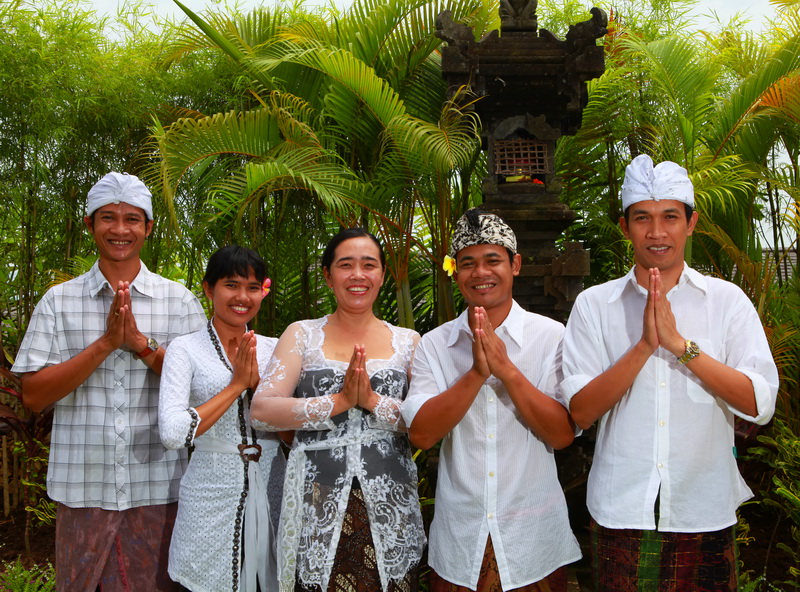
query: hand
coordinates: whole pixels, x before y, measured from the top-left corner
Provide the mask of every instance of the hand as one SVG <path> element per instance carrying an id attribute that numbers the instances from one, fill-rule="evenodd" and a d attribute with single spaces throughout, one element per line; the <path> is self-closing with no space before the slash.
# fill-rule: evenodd
<path id="1" fill-rule="evenodd" d="M 125 289 L 119 289 L 115 294 L 107 318 L 107 325 L 104 337 L 110 342 L 112 349 L 119 349 L 125 342 L 125 334 L 126 320 L 128 316 L 132 316 L 129 307 L 125 302 Z"/>
<path id="2" fill-rule="evenodd" d="M 132 309 L 130 286 L 130 282 L 121 281 L 118 285 L 117 296 L 119 298 L 120 306 L 125 308 L 127 312 L 124 321 L 124 340 L 123 344 L 130 352 L 137 353 L 143 350 L 147 345 L 147 337 L 139 331 Z"/>
<path id="3" fill-rule="evenodd" d="M 360 365 L 358 369 L 357 379 L 359 383 L 358 394 L 358 400 L 357 405 L 363 409 L 370 412 L 375 408 L 379 400 L 379 395 L 372 390 L 370 379 L 366 367 L 366 353 L 362 346 L 363 355 L 360 361 Z"/>
<path id="4" fill-rule="evenodd" d="M 641 341 L 647 349 L 648 354 L 652 354 L 658 348 L 659 344 L 658 332 L 656 327 L 655 310 L 656 305 L 654 271 L 658 271 L 656 267 L 649 270 L 649 279 L 647 300 L 644 312 L 643 321 L 643 332 Z"/>
<path id="5" fill-rule="evenodd" d="M 654 320 L 658 343 L 677 357 L 681 356 L 685 350 L 685 340 L 678 331 L 675 318 L 671 310 L 671 306 L 663 291 L 662 279 L 659 268 L 652 268 L 650 272 L 650 287 L 648 300 L 653 299 L 654 303 Z"/>
<path id="6" fill-rule="evenodd" d="M 363 382 L 361 374 L 365 374 L 364 365 L 364 346 L 357 343 L 354 347 L 353 353 L 345 375 L 343 386 L 340 394 L 344 401 L 347 409 L 357 406 L 359 402 L 360 395 L 360 391 L 363 386 Z"/>
<path id="7" fill-rule="evenodd" d="M 230 384 L 235 386 L 238 394 L 249 388 L 254 390 L 257 385 L 259 380 L 256 347 L 257 340 L 253 331 L 246 331 L 242 337 L 238 345 L 235 355 L 231 361 L 233 373 Z"/>
<path id="8" fill-rule="evenodd" d="M 475 312 L 475 326 L 474 333 L 477 342 L 482 350 L 485 361 L 490 373 L 501 380 L 505 379 L 509 371 L 512 371 L 515 367 L 507 355 L 507 350 L 505 344 L 499 336 L 495 333 L 484 307 L 476 307 Z"/>
<path id="9" fill-rule="evenodd" d="M 476 371 L 478 375 L 485 379 L 489 377 L 491 373 L 484 349 L 480 341 L 479 335 L 482 325 L 479 316 L 479 312 L 485 314 L 485 310 L 481 307 L 468 308 L 469 325 L 472 331 L 473 337 L 472 351 L 473 355 L 473 364 L 472 368 Z"/>

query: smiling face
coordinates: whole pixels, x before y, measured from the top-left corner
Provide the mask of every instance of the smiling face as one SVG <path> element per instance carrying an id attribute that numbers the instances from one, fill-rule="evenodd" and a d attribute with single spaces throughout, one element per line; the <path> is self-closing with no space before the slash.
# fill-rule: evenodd
<path id="1" fill-rule="evenodd" d="M 222 323 L 232 328 L 242 328 L 254 318 L 260 309 L 263 298 L 262 283 L 256 277 L 251 268 L 247 278 L 238 275 L 220 278 L 213 286 L 207 282 L 203 282 L 203 289 L 207 298 L 213 303 L 215 322 Z"/>
<path id="2" fill-rule="evenodd" d="M 339 308 L 352 312 L 371 311 L 383 282 L 385 270 L 381 264 L 379 248 L 369 236 L 360 236 L 345 240 L 336 247 L 330 267 L 325 267 L 323 271 L 327 285 L 333 290 Z"/>
<path id="3" fill-rule="evenodd" d="M 521 266 L 521 257 L 518 253 L 510 259 L 508 251 L 502 245 L 482 244 L 464 248 L 456 254 L 456 269 L 455 280 L 463 297 L 470 307 L 480 306 L 485 308 L 493 323 L 497 324 L 497 318 L 504 319 L 510 309 L 512 301 L 513 278 L 519 274 Z"/>
<path id="4" fill-rule="evenodd" d="M 112 262 L 119 263 L 138 259 L 145 240 L 151 233 L 154 221 L 148 221 L 143 209 L 122 202 L 117 204 L 109 204 L 101 207 L 94 212 L 92 216 L 86 216 L 84 220 L 96 243 L 101 262 Z"/>
<path id="5" fill-rule="evenodd" d="M 647 270 L 657 267 L 668 280 L 668 285 L 674 285 L 683 269 L 685 247 L 688 237 L 692 235 L 699 215 L 695 211 L 687 221 L 684 204 L 676 200 L 646 200 L 630 205 L 627 218 L 620 218 L 620 225 L 624 234 L 632 243 L 637 276 L 641 273 L 647 274 Z"/>

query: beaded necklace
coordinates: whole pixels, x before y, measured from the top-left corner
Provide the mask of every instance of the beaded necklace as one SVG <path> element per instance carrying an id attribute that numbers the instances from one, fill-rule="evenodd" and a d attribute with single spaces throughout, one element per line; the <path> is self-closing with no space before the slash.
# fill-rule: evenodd
<path id="1" fill-rule="evenodd" d="M 260 453 L 260 447 L 257 443 L 255 432 L 251 426 L 251 435 L 253 444 L 249 444 L 247 440 L 247 429 L 244 411 L 244 397 L 239 396 L 237 400 L 238 406 L 238 421 L 242 441 L 239 446 L 240 456 L 243 461 L 244 476 L 243 489 L 237 507 L 234 529 L 234 538 L 232 552 L 232 565 L 233 591 L 238 590 L 240 555 L 240 544 L 243 522 L 243 515 L 245 503 L 249 489 L 248 465 L 251 460 L 257 461 L 260 454 L 254 455 L 245 454 L 244 450 L 248 448 L 258 448 Z M 233 370 L 226 359 L 221 346 L 212 325 L 212 318 L 207 321 L 207 329 L 210 340 L 215 349 L 220 360 L 232 374 Z M 246 394 L 248 407 L 252 397 L 252 390 L 248 388 Z"/>

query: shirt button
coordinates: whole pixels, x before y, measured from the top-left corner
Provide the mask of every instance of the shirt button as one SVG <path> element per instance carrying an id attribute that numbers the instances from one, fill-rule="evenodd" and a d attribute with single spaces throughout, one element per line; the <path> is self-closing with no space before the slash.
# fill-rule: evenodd
<path id="1" fill-rule="evenodd" d="M 662 388 L 665 388 L 666 387 L 666 383 L 664 382 L 662 382 L 658 385 Z"/>
<path id="2" fill-rule="evenodd" d="M 494 515 L 492 514 L 494 513 L 488 513 L 487 516 L 488 519 L 492 519 Z"/>
<path id="3" fill-rule="evenodd" d="M 665 422 L 662 420 L 663 421 L 659 421 L 659 426 L 661 427 L 665 426 Z"/>
<path id="4" fill-rule="evenodd" d="M 663 468 L 663 463 L 658 463 L 657 466 L 659 469 Z"/>
<path id="5" fill-rule="evenodd" d="M 494 438 L 494 434 L 489 434 L 488 437 L 489 439 L 493 439 Z"/>
<path id="6" fill-rule="evenodd" d="M 489 477 L 494 477 L 494 473 L 495 474 L 493 471 L 488 473 Z"/>
<path id="7" fill-rule="evenodd" d="M 493 397 L 489 397 L 488 400 L 489 402 L 493 402 L 494 400 L 494 398 Z"/>

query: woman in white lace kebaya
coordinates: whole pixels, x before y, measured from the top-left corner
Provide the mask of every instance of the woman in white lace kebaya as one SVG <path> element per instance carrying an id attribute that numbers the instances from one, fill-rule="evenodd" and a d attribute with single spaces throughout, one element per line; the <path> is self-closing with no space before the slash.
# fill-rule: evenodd
<path id="1" fill-rule="evenodd" d="M 405 592 L 417 589 L 417 571 L 425 541 L 417 492 L 417 474 L 399 407 L 407 391 L 413 352 L 420 336 L 414 331 L 395 327 L 376 318 L 372 309 L 384 279 L 385 259 L 377 239 L 362 229 L 345 229 L 329 242 L 322 259 L 323 274 L 337 301 L 336 312 L 323 318 L 297 322 L 289 326 L 279 340 L 268 370 L 255 395 L 252 410 L 254 426 L 270 430 L 296 430 L 287 466 L 278 547 L 280 591 L 382 591 Z"/>
<path id="2" fill-rule="evenodd" d="M 253 250 L 235 246 L 219 249 L 209 260 L 203 284 L 205 294 L 213 304 L 214 315 L 203 330 L 176 339 L 170 344 L 164 362 L 161 381 L 159 417 L 161 439 L 167 448 L 193 447 L 194 451 L 180 485 L 178 510 L 169 553 L 169 576 L 193 592 L 255 591 L 267 592 L 277 589 L 275 538 L 285 466 L 284 457 L 276 434 L 257 433 L 249 424 L 249 399 L 266 369 L 276 340 L 247 331 L 247 325 L 256 315 L 269 288 L 264 262 Z"/>

